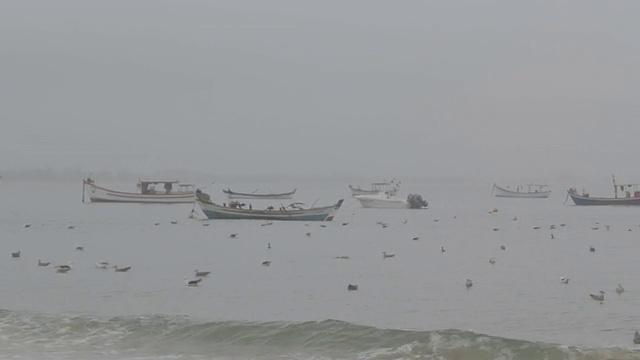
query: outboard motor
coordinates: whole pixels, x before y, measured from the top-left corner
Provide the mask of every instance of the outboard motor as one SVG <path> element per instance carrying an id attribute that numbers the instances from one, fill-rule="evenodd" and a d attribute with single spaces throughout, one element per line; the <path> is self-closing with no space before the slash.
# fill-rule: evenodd
<path id="1" fill-rule="evenodd" d="M 418 194 L 409 194 L 407 197 L 407 201 L 409 204 L 411 209 L 420 209 L 425 208 L 428 206 L 428 202 L 422 198 L 422 196 Z"/>

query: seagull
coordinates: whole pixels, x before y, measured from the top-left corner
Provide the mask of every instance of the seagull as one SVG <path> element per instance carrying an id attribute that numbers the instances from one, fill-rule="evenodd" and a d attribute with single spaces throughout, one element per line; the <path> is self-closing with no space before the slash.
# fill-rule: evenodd
<path id="1" fill-rule="evenodd" d="M 357 291 L 358 289 L 358 285 L 350 284 L 348 284 L 348 288 L 347 286 L 348 291 Z"/>
<path id="2" fill-rule="evenodd" d="M 550 225 L 549 229 L 556 229 L 556 226 L 552 224 L 553 225 Z"/>
<path id="3" fill-rule="evenodd" d="M 535 230 L 542 228 L 539 226 L 534 226 L 533 229 L 537 229 Z"/>
<path id="4" fill-rule="evenodd" d="M 441 246 L 441 253 L 444 253 L 446 251 L 444 246 Z"/>
<path id="5" fill-rule="evenodd" d="M 109 262 L 107 261 L 101 261 L 103 262 L 95 263 L 96 268 L 105 269 L 107 269 Z"/>
<path id="6" fill-rule="evenodd" d="M 210 271 L 199 271 L 197 268 L 195 271 L 195 276 L 198 277 L 206 277 L 212 272 Z"/>
<path id="7" fill-rule="evenodd" d="M 268 243 L 267 249 L 271 249 L 271 245 L 272 244 Z"/>
<path id="8" fill-rule="evenodd" d="M 403 224 L 405 224 L 409 221 L 405 219 L 403 222 Z"/>
<path id="9" fill-rule="evenodd" d="M 74 229 L 76 227 L 74 225 L 70 225 L 66 228 L 70 229 Z"/>
<path id="10" fill-rule="evenodd" d="M 493 265 L 496 263 L 495 259 L 493 256 L 491 259 L 490 257 L 489 263 Z"/>
<path id="11" fill-rule="evenodd" d="M 211 224 L 209 223 L 203 223 L 202 226 L 208 226 Z"/>
<path id="12" fill-rule="evenodd" d="M 231 238 L 237 238 L 238 234 L 239 233 L 233 233 L 228 236 Z"/>
<path id="13" fill-rule="evenodd" d="M 395 254 L 387 254 L 386 251 L 383 251 L 382 253 L 383 255 L 383 259 L 387 258 L 391 258 L 395 256 Z"/>
<path id="14" fill-rule="evenodd" d="M 31 224 L 27 224 L 29 223 L 25 224 L 22 226 L 25 228 L 30 228 L 31 226 Z"/>
<path id="15" fill-rule="evenodd" d="M 84 250 L 84 246 L 78 246 L 80 245 L 76 246 L 75 250 L 79 251 L 83 251 Z"/>
<path id="16" fill-rule="evenodd" d="M 514 221 L 518 221 L 516 220 L 518 219 L 516 215 L 515 217 L 511 219 Z"/>
<path id="17" fill-rule="evenodd" d="M 311 232 L 307 232 L 306 235 L 306 236 L 310 237 L 311 236 Z"/>
<path id="18" fill-rule="evenodd" d="M 555 239 L 554 234 L 549 235 L 551 236 L 551 239 Z"/>
<path id="19" fill-rule="evenodd" d="M 621 284 L 618 284 L 618 285 L 615 291 L 616 291 L 617 294 L 621 294 L 626 291 L 625 290 Z"/>
<path id="20" fill-rule="evenodd" d="M 351 257 L 347 256 L 336 256 L 336 259 L 348 259 Z"/>
<path id="21" fill-rule="evenodd" d="M 123 267 L 121 268 L 116 265 L 113 266 L 113 267 L 115 270 L 115 272 L 126 272 L 130 270 L 131 268 L 131 266 Z"/>
<path id="22" fill-rule="evenodd" d="M 590 252 L 595 252 L 595 249 L 592 245 L 589 249 Z"/>
<path id="23" fill-rule="evenodd" d="M 38 262 L 38 266 L 46 266 L 50 265 L 50 262 L 42 262 L 39 258 Z"/>
<path id="24" fill-rule="evenodd" d="M 439 222 L 439 219 L 435 219 L 432 221 L 436 222 Z"/>
<path id="25" fill-rule="evenodd" d="M 14 258 L 19 258 L 21 255 L 21 251 L 17 251 L 19 252 L 12 252 L 11 254 L 13 259 Z"/>
<path id="26" fill-rule="evenodd" d="M 500 229 L 498 228 L 493 228 L 493 231 L 497 231 Z"/>
<path id="27" fill-rule="evenodd" d="M 59 273 L 66 273 L 71 270 L 71 266 L 69 265 L 59 265 L 55 267 L 57 268 L 56 272 Z"/>
<path id="28" fill-rule="evenodd" d="M 198 285 L 202 280 L 202 278 L 197 279 L 193 280 L 187 280 L 189 279 L 185 276 L 184 278 L 186 287 L 187 286 L 198 286 Z"/>
<path id="29" fill-rule="evenodd" d="M 502 250 L 506 250 L 506 247 L 503 245 L 501 245 L 500 248 Z"/>
<path id="30" fill-rule="evenodd" d="M 326 225 L 320 225 L 320 227 L 325 228 L 326 228 Z"/>
<path id="31" fill-rule="evenodd" d="M 415 236 L 417 237 L 413 237 L 412 240 L 416 241 L 419 240 L 419 237 Z"/>
<path id="32" fill-rule="evenodd" d="M 467 279 L 466 282 L 466 288 L 468 289 L 472 287 L 473 285 L 473 283 L 471 279 Z"/>
<path id="33" fill-rule="evenodd" d="M 170 223 L 175 225 L 176 223 L 177 225 L 178 221 L 171 221 Z"/>
<path id="34" fill-rule="evenodd" d="M 560 280 L 561 283 L 564 284 L 568 284 L 570 279 L 566 277 L 561 277 Z"/>
<path id="35" fill-rule="evenodd" d="M 161 223 L 157 222 L 153 224 L 156 226 L 161 225 L 159 224 Z"/>
<path id="36" fill-rule="evenodd" d="M 348 222 L 341 223 L 343 224 L 341 225 L 345 226 L 349 224 Z"/>
<path id="37" fill-rule="evenodd" d="M 593 227 L 590 229 L 594 230 L 598 230 L 600 228 L 598 227 Z"/>
<path id="38" fill-rule="evenodd" d="M 262 264 L 264 266 L 270 266 L 271 262 L 272 261 L 266 260 L 268 261 L 263 261 Z"/>
<path id="39" fill-rule="evenodd" d="M 604 300 L 605 291 L 599 291 L 599 294 L 590 294 L 590 297 L 594 300 L 601 302 L 605 301 Z"/>
<path id="40" fill-rule="evenodd" d="M 633 343 L 636 344 L 640 344 L 640 333 L 636 330 L 634 334 Z"/>

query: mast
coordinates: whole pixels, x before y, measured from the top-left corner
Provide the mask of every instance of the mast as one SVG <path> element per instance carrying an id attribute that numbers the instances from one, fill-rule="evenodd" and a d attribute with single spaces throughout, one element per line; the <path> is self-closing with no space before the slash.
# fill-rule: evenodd
<path id="1" fill-rule="evenodd" d="M 615 180 L 615 177 L 612 173 L 612 178 L 614 189 L 614 197 L 617 198 L 618 198 L 617 193 L 617 188 Z"/>

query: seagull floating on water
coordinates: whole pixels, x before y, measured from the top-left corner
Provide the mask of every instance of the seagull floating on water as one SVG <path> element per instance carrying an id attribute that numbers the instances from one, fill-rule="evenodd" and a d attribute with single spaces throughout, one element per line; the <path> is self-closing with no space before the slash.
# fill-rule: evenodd
<path id="1" fill-rule="evenodd" d="M 417 237 L 413 237 L 412 240 L 416 241 L 419 240 L 419 237 L 415 236 Z"/>
<path id="2" fill-rule="evenodd" d="M 605 301 L 604 300 L 605 291 L 599 291 L 599 294 L 590 294 L 590 297 L 594 300 L 601 302 Z"/>
<path id="3" fill-rule="evenodd" d="M 194 272 L 196 277 L 204 277 L 208 276 L 211 272 L 212 271 L 199 271 L 197 268 Z"/>
<path id="4" fill-rule="evenodd" d="M 489 259 L 489 263 L 493 265 L 496 263 L 495 258 L 493 257 Z"/>
<path id="5" fill-rule="evenodd" d="M 12 252 L 11 254 L 13 259 L 14 258 L 19 258 L 21 255 L 21 251 L 17 251 L 19 252 Z"/>
<path id="6" fill-rule="evenodd" d="M 50 262 L 42 262 L 41 259 L 38 259 L 38 266 L 46 266 L 50 265 Z"/>
<path id="7" fill-rule="evenodd" d="M 70 229 L 74 229 L 76 227 L 74 225 L 70 225 L 66 228 Z"/>
<path id="8" fill-rule="evenodd" d="M 263 261 L 262 264 L 264 266 L 270 266 L 271 262 L 272 261 L 266 260 L 268 261 Z"/>
<path id="9" fill-rule="evenodd" d="M 83 251 L 84 250 L 84 246 L 78 246 L 80 245 L 76 246 L 75 250 L 79 251 Z"/>
<path id="10" fill-rule="evenodd" d="M 311 236 L 311 232 L 307 232 L 306 235 L 306 236 L 310 237 Z"/>
<path id="11" fill-rule="evenodd" d="M 178 224 L 178 221 L 171 221 L 170 223 L 176 225 L 174 224 Z"/>
<path id="12" fill-rule="evenodd" d="M 238 234 L 239 233 L 233 233 L 228 236 L 231 238 L 237 238 Z"/>
<path id="13" fill-rule="evenodd" d="M 358 289 L 358 285 L 352 284 L 348 284 L 348 288 L 347 286 L 348 291 L 357 291 Z"/>
<path id="14" fill-rule="evenodd" d="M 198 286 L 198 285 L 202 280 L 202 278 L 197 279 L 193 280 L 188 280 L 187 276 L 184 277 L 186 287 L 187 286 Z"/>
<path id="15" fill-rule="evenodd" d="M 444 253 L 446 251 L 444 246 L 441 246 L 441 253 Z"/>
<path id="16" fill-rule="evenodd" d="M 561 277 L 560 280 L 561 283 L 564 284 L 568 284 L 570 279 L 566 277 Z"/>
<path id="17" fill-rule="evenodd" d="M 109 261 L 101 261 L 103 262 L 95 263 L 96 268 L 105 269 L 107 269 L 109 265 Z"/>
<path id="18" fill-rule="evenodd" d="M 473 285 L 473 283 L 471 279 L 467 279 L 466 281 L 466 285 L 465 283 L 467 289 L 471 288 Z"/>
<path id="19" fill-rule="evenodd" d="M 59 273 L 66 273 L 71 270 L 71 266 L 69 265 L 59 265 L 55 267 L 57 268 L 56 272 Z"/>
<path id="20" fill-rule="evenodd" d="M 125 272 L 129 271 L 132 267 L 131 266 L 123 267 L 121 268 L 116 265 L 113 266 L 113 267 L 115 270 L 115 272 Z"/>
<path id="21" fill-rule="evenodd" d="M 589 249 L 590 252 L 595 252 L 595 249 L 592 245 Z"/>
<path id="22" fill-rule="evenodd" d="M 616 291 L 617 294 L 621 294 L 626 291 L 625 290 L 621 284 L 618 284 L 618 285 L 615 291 Z"/>
<path id="23" fill-rule="evenodd" d="M 502 250 L 506 250 L 506 247 L 503 245 L 501 245 L 500 248 Z"/>
<path id="24" fill-rule="evenodd" d="M 383 259 L 387 258 L 391 258 L 395 256 L 395 254 L 387 254 L 386 251 L 383 251 L 382 253 L 383 255 Z"/>
<path id="25" fill-rule="evenodd" d="M 347 256 L 336 256 L 336 259 L 348 259 L 351 257 Z"/>
<path id="26" fill-rule="evenodd" d="M 23 225 L 24 228 L 28 228 L 31 227 L 31 224 L 27 224 L 29 223 Z"/>

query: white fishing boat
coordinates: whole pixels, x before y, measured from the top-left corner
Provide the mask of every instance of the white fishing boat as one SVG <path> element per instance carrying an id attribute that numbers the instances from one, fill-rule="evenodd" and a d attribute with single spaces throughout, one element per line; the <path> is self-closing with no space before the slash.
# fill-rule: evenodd
<path id="1" fill-rule="evenodd" d="M 368 195 L 358 195 L 353 197 L 359 201 L 359 202 L 363 208 L 390 209 L 420 209 L 428 207 L 428 202 L 424 201 L 420 195 L 414 194 L 410 194 L 406 200 L 388 194 L 380 193 L 382 194 Z"/>
<path id="2" fill-rule="evenodd" d="M 177 180 L 138 180 L 137 186 L 139 192 L 128 192 L 109 189 L 96 185 L 92 178 L 83 179 L 83 203 L 85 199 L 85 193 L 88 193 L 91 202 L 108 202 L 131 203 L 160 203 L 164 204 L 181 203 L 192 203 L 195 199 L 195 188 L 192 184 L 182 183 Z M 157 185 L 161 185 L 162 189 L 155 190 Z"/>
<path id="3" fill-rule="evenodd" d="M 229 199 L 262 199 L 266 200 L 283 199 L 291 199 L 294 195 L 297 189 L 294 189 L 293 191 L 282 193 L 255 193 L 257 192 L 249 193 L 235 192 L 230 189 L 223 189 L 222 191 L 227 195 Z"/>
<path id="4" fill-rule="evenodd" d="M 348 185 L 352 193 L 352 196 L 365 195 L 387 194 L 393 196 L 395 196 L 399 190 L 401 182 L 394 179 L 390 181 L 375 182 L 370 184 L 371 185 L 369 189 L 364 189 L 358 186 Z"/>
<path id="5" fill-rule="evenodd" d="M 517 186 L 515 191 L 507 188 L 500 187 L 494 183 L 492 191 L 496 197 L 521 198 L 548 198 L 551 192 L 548 188 L 548 185 L 532 184 L 528 184 L 525 186 Z"/>

